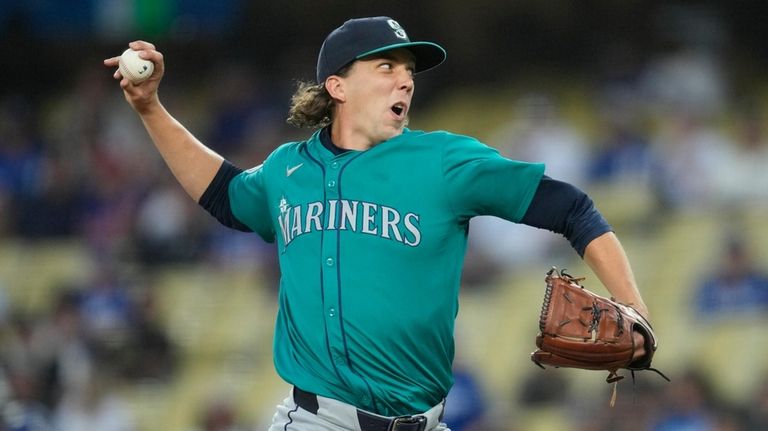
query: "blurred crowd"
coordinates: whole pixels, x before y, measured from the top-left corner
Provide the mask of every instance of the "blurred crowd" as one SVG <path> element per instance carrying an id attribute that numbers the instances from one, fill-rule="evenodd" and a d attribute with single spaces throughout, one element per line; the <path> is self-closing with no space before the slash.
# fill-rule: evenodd
<path id="1" fill-rule="evenodd" d="M 260 267 L 270 289 L 276 288 L 279 275 L 272 246 L 254 237 L 222 228 L 183 193 L 157 155 L 138 118 L 130 111 L 109 71 L 97 64 L 82 66 L 74 85 L 34 100 L 9 88 L 0 97 L 0 242 L 45 243 L 58 240 L 84 242 L 98 270 L 84 284 L 57 286 L 55 298 L 44 313 L 29 315 L 4 302 L 0 284 L 0 431 L 131 431 L 139 429 L 129 407 L 113 388 L 142 381 L 172 382 L 180 353 L 157 316 L 152 271 L 168 265 L 205 263 L 221 267 Z M 610 188 L 621 204 L 645 203 L 638 222 L 651 225 L 669 214 L 695 212 L 734 214 L 768 209 L 768 115 L 760 97 L 736 97 L 721 51 L 690 45 L 656 57 L 630 71 L 606 69 L 578 105 L 579 121 L 565 107 L 559 94 L 542 90 L 516 94 L 509 102 L 507 120 L 482 139 L 512 159 L 547 162 L 547 175 L 574 183 L 588 191 Z M 578 430 L 768 430 L 768 378 L 746 405 L 731 405 L 713 394 L 706 377 L 693 368 L 678 375 L 673 384 L 650 384 L 647 376 L 611 411 L 595 400 L 567 394 L 567 382 L 533 373 L 516 397 L 521 408 L 560 406 L 578 420 Z M 225 63 L 191 87 L 167 79 L 162 88 L 163 103 L 206 144 L 243 168 L 258 165 L 276 145 L 306 136 L 308 132 L 290 129 L 284 122 L 290 95 L 274 88 L 251 65 Z M 768 315 L 768 264 L 759 260 L 747 244 L 750 233 L 727 228 L 720 261 L 711 261 L 712 272 L 691 279 L 695 312 L 708 318 L 746 312 L 758 317 Z M 513 225 L 490 217 L 473 219 L 465 280 L 467 288 L 493 284 L 505 273 L 558 253 L 573 253 L 550 233 Z M 456 385 L 449 398 L 447 419 L 454 431 L 519 429 L 516 425 L 494 417 L 476 371 L 456 367 Z M 231 431 L 245 429 L 231 404 L 216 401 L 201 412 L 199 431 Z M 430 99 L 416 109 L 430 110 Z M 412 126 L 419 129 L 417 113 Z"/>

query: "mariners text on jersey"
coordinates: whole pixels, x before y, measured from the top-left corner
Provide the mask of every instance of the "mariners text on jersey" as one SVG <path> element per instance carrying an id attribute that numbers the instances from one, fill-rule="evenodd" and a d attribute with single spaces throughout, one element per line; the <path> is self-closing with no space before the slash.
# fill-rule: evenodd
<path id="1" fill-rule="evenodd" d="M 278 217 L 278 222 L 285 247 L 289 245 L 295 238 L 306 233 L 324 230 L 339 230 L 371 235 L 401 243 L 413 247 L 418 246 L 421 241 L 421 232 L 419 228 L 419 216 L 411 212 L 403 213 L 397 209 L 389 206 L 373 203 L 354 200 L 329 200 L 325 202 L 313 202 L 306 204 L 291 206 L 283 195 L 279 204 L 280 213 Z"/>

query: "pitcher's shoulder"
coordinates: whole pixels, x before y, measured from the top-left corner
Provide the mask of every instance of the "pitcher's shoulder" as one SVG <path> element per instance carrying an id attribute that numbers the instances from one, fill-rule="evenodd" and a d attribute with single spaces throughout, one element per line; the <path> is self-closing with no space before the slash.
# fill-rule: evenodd
<path id="1" fill-rule="evenodd" d="M 444 130 L 425 131 L 421 130 L 414 130 L 406 129 L 403 134 L 403 137 L 410 140 L 417 141 L 423 141 L 435 143 L 454 144 L 464 144 L 473 145 L 482 144 L 479 140 L 473 137 Z"/>
<path id="2" fill-rule="evenodd" d="M 265 165 L 277 164 L 281 164 L 295 160 L 298 157 L 302 157 L 301 155 L 307 152 L 307 147 L 310 141 L 309 139 L 304 141 L 294 141 L 283 143 L 273 150 L 267 157 L 264 162 Z"/>

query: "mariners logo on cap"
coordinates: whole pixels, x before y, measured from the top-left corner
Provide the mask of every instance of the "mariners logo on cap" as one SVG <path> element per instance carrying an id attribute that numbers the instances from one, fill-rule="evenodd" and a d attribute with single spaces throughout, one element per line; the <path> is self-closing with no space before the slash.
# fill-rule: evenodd
<path id="1" fill-rule="evenodd" d="M 387 21 L 390 27 L 394 30 L 394 34 L 399 38 L 401 39 L 408 40 L 408 37 L 405 31 L 398 22 L 392 19 L 390 19 Z"/>

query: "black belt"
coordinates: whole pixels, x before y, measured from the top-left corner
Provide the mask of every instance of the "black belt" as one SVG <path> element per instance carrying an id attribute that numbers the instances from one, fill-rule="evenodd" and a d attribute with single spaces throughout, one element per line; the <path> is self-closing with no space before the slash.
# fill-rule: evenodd
<path id="1" fill-rule="evenodd" d="M 361 431 L 425 431 L 427 426 L 427 417 L 422 415 L 390 418 L 385 418 L 373 415 L 357 408 L 357 416 Z M 293 397 L 296 404 L 303 409 L 316 415 L 319 408 L 318 400 L 315 394 L 302 390 L 298 387 L 294 387 L 293 392 Z"/>

